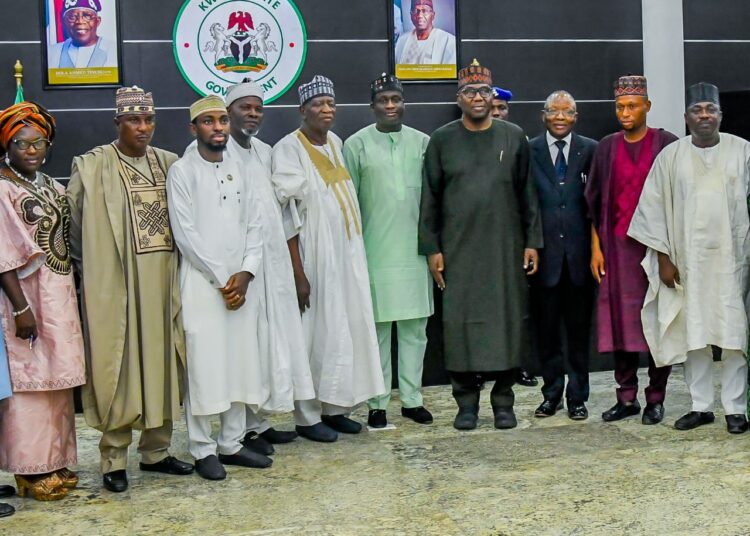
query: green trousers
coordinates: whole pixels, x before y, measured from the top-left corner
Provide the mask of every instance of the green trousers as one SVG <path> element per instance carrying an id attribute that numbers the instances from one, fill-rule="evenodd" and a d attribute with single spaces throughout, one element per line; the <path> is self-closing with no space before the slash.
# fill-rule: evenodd
<path id="1" fill-rule="evenodd" d="M 398 363 L 398 385 L 400 398 L 402 406 L 406 408 L 418 407 L 423 405 L 421 391 L 424 355 L 427 342 L 426 330 L 427 318 L 418 318 L 397 321 Z M 376 324 L 382 371 L 387 394 L 369 399 L 368 404 L 370 409 L 387 409 L 391 396 L 392 375 L 391 356 L 392 327 L 394 322 L 381 322 Z"/>

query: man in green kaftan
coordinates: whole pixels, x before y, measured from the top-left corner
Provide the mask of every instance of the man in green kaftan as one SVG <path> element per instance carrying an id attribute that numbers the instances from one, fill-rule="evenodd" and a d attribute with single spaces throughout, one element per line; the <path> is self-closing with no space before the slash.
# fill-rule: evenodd
<path id="1" fill-rule="evenodd" d="M 542 247 L 542 229 L 534 183 L 529 177 L 529 146 L 523 131 L 512 123 L 493 120 L 490 114 L 492 91 L 491 72 L 475 61 L 460 72 L 457 101 L 463 116 L 433 132 L 425 155 L 419 230 L 419 253 L 428 256 L 429 268 L 443 293 L 443 330 L 445 363 L 459 410 L 453 426 L 461 431 L 477 427 L 480 389 L 485 380 L 495 379 L 491 400 L 496 428 L 512 428 L 518 425 L 513 410 L 514 396 L 512 388 L 528 343 L 529 314 L 526 276 L 537 272 L 538 266 L 538 248 Z"/>
<path id="2" fill-rule="evenodd" d="M 344 157 L 359 199 L 375 320 L 386 393 L 369 401 L 368 426 L 381 429 L 387 425 L 386 409 L 390 400 L 392 326 L 396 323 L 398 346 L 398 383 L 403 416 L 422 424 L 432 423 L 432 415 L 423 407 L 421 389 L 424 355 L 427 341 L 426 332 L 427 319 L 433 312 L 432 282 L 425 257 L 417 254 L 417 236 L 423 155 L 430 137 L 403 124 L 404 98 L 402 85 L 396 76 L 384 74 L 371 84 L 372 107 L 376 123 L 363 128 L 348 139 L 344 145 Z"/>

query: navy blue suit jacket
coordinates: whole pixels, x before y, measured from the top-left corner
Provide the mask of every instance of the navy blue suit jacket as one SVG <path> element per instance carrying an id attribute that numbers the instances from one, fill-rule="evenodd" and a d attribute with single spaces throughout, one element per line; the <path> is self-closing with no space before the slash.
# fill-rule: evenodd
<path id="1" fill-rule="evenodd" d="M 573 133 L 568 157 L 566 179 L 562 186 L 558 183 L 545 134 L 530 140 L 531 154 L 531 172 L 538 194 L 543 227 L 544 247 L 540 252 L 540 266 L 534 282 L 545 287 L 551 287 L 558 284 L 563 269 L 563 259 L 567 260 L 571 280 L 574 285 L 579 286 L 586 284 L 591 277 L 590 270 L 590 222 L 587 216 L 587 207 L 584 195 L 584 190 L 594 153 L 598 143 L 593 140 Z"/>

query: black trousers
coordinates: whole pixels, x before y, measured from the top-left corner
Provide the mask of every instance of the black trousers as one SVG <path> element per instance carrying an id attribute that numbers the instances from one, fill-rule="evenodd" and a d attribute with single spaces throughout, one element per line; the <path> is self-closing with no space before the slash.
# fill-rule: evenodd
<path id="1" fill-rule="evenodd" d="M 464 372 L 448 371 L 452 386 L 452 393 L 460 410 L 477 414 L 479 406 L 480 391 L 486 381 L 495 381 L 490 397 L 493 410 L 501 408 L 512 408 L 514 403 L 514 393 L 512 388 L 516 380 L 518 368 L 504 371 L 478 372 Z"/>
<path id="2" fill-rule="evenodd" d="M 532 286 L 532 314 L 534 318 L 543 381 L 542 393 L 545 399 L 560 400 L 564 392 L 567 400 L 584 403 L 589 397 L 589 349 L 594 289 L 593 281 L 583 286 L 576 286 L 571 282 L 567 264 L 565 261 L 559 283 L 553 287 Z M 564 361 L 562 330 L 564 328 L 567 342 L 568 365 L 567 370 Z M 565 392 L 565 375 L 567 371 L 569 381 Z"/>

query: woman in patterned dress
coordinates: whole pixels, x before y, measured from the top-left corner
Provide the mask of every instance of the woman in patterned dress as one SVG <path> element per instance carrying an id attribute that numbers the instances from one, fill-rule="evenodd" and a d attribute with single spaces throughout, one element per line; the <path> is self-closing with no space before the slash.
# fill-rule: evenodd
<path id="1" fill-rule="evenodd" d="M 14 473 L 20 497 L 30 495 L 39 500 L 59 500 L 78 483 L 78 477 L 66 467 L 77 463 L 73 397 L 73 387 L 85 383 L 83 343 L 68 244 L 69 213 L 63 187 L 48 176 L 39 172 L 55 133 L 55 120 L 42 106 L 29 102 L 23 102 L 0 112 L 0 154 L 5 153 L 4 161 L 0 163 L 0 288 L 0 307 L 13 395 L 0 402 L 0 469 Z"/>

